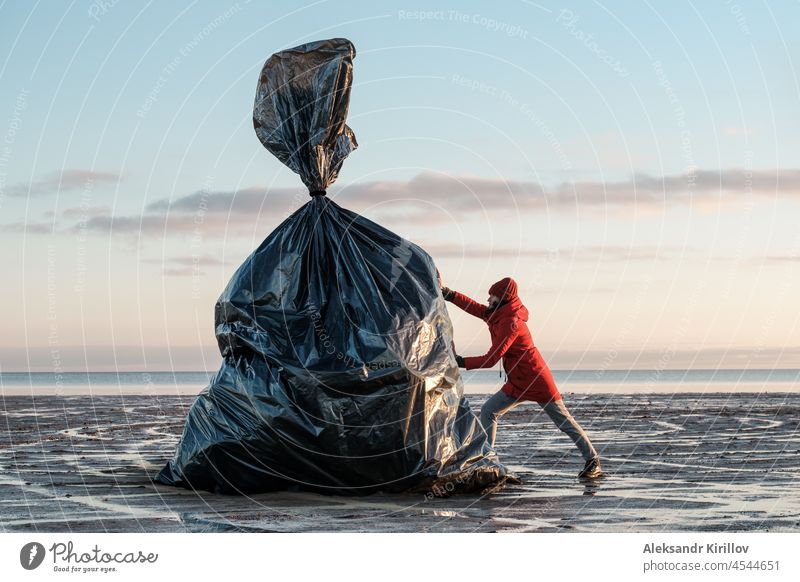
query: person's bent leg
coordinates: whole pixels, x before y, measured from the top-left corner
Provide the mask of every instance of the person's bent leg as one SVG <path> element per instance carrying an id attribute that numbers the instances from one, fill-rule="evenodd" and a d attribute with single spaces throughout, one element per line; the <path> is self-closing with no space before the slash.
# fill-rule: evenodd
<path id="1" fill-rule="evenodd" d="M 510 397 L 500 390 L 486 401 L 481 408 L 480 417 L 480 422 L 484 429 L 488 434 L 491 446 L 494 446 L 497 427 L 497 420 L 506 412 L 520 403 L 517 399 Z"/>
<path id="2" fill-rule="evenodd" d="M 573 441 L 582 454 L 583 458 L 587 461 L 599 457 L 587 435 L 583 429 L 573 417 L 567 409 L 562 400 L 556 400 L 539 404 L 560 430 L 568 435 Z"/>

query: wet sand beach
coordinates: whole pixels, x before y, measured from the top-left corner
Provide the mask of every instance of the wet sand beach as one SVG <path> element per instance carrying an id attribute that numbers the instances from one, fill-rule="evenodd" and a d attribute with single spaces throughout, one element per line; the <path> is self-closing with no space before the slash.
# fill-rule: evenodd
<path id="1" fill-rule="evenodd" d="M 496 446 L 502 461 L 522 479 L 523 485 L 510 486 L 500 493 L 433 499 L 420 495 L 374 495 L 358 499 L 286 492 L 241 497 L 217 495 L 153 484 L 151 480 L 174 453 L 193 396 L 155 395 L 95 396 L 4 396 L 0 418 L 0 530 L 8 532 L 36 531 L 51 532 L 298 532 L 327 531 L 414 532 L 512 532 L 781 531 L 800 531 L 800 393 L 654 395 L 565 394 L 565 402 L 587 431 L 601 455 L 606 477 L 584 484 L 575 477 L 583 462 L 570 440 L 557 430 L 535 404 L 525 404 L 502 417 Z M 475 412 L 486 397 L 470 396 Z"/>

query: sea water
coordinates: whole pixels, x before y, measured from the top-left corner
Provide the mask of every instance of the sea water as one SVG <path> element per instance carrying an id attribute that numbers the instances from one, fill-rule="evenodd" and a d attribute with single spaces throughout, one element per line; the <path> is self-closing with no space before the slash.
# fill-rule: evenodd
<path id="1" fill-rule="evenodd" d="M 553 370 L 554 377 L 561 393 L 611 393 L 622 394 L 649 393 L 668 394 L 673 393 L 736 392 L 759 393 L 800 392 L 800 369 L 762 369 L 740 370 L 735 369 L 657 370 Z M 98 395 L 111 394 L 164 394 L 187 395 L 196 394 L 207 386 L 215 371 L 176 372 L 164 371 L 142 372 L 69 372 L 58 373 L 34 372 L 0 372 L 0 393 L 7 396 L 18 394 Z M 505 375 L 495 370 L 462 371 L 465 394 L 485 394 L 497 391 L 505 381 Z"/>

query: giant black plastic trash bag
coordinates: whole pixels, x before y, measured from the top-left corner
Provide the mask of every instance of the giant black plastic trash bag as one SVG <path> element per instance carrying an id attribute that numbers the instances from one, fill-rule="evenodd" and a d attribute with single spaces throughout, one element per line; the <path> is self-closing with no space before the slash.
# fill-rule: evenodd
<path id="1" fill-rule="evenodd" d="M 417 490 L 435 496 L 497 488 L 509 478 L 465 398 L 452 347 L 452 329 L 431 257 L 419 247 L 329 199 L 321 192 L 334 180 L 344 158 L 357 146 L 352 131 L 345 125 L 355 49 L 348 40 L 334 39 L 311 43 L 273 55 L 265 65 L 259 81 L 254 114 L 256 132 L 267 149 L 298 173 L 314 196 L 273 231 L 236 271 L 215 306 L 216 335 L 223 360 L 222 366 L 191 407 L 177 452 L 155 479 L 162 483 L 225 493 L 246 493 L 294 489 L 346 494 Z"/>

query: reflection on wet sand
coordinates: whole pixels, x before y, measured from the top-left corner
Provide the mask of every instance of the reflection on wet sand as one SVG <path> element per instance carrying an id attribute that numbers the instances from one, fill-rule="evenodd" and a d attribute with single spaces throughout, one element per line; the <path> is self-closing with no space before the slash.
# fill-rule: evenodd
<path id="1" fill-rule="evenodd" d="M 536 405 L 523 405 L 502 418 L 498 434 L 498 451 L 505 463 L 520 476 L 524 484 L 490 495 L 434 499 L 421 495 L 377 495 L 361 498 L 332 497 L 293 492 L 231 497 L 154 485 L 151 480 L 176 447 L 192 396 L 5 396 L 0 441 L 0 522 L 4 531 L 412 531 L 745 531 L 800 531 L 800 484 L 796 481 L 800 459 L 800 394 L 565 395 L 571 410 L 586 429 L 601 454 L 606 477 L 586 483 L 576 478 L 583 461 L 566 436 L 554 429 Z M 472 407 L 477 410 L 483 398 L 472 396 Z"/>

